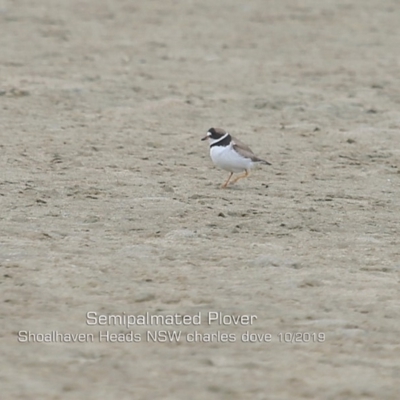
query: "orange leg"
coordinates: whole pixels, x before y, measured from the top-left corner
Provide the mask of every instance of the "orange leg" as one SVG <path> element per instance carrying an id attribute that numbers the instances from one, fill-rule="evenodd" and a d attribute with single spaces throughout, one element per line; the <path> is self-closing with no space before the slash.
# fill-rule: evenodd
<path id="1" fill-rule="evenodd" d="M 231 172 L 227 180 L 221 187 L 222 188 L 226 188 L 233 174 L 232 172 Z"/>
<path id="2" fill-rule="evenodd" d="M 231 183 L 232 184 L 236 183 L 238 181 L 243 178 L 246 178 L 249 174 L 248 170 L 245 170 L 245 173 L 236 177 Z"/>

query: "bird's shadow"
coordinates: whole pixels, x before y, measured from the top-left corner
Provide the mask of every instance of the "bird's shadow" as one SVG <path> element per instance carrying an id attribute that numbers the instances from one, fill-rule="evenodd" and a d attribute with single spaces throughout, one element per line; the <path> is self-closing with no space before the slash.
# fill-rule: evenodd
<path id="1" fill-rule="evenodd" d="M 255 190 L 260 189 L 260 187 L 256 186 L 246 186 L 234 184 L 232 185 L 230 184 L 226 187 L 221 187 L 221 185 L 215 186 L 217 188 L 221 190 L 232 190 L 236 191 L 251 190 Z M 269 184 L 261 184 L 261 190 L 262 189 L 267 189 L 269 188 Z"/>
<path id="2" fill-rule="evenodd" d="M 229 184 L 227 187 L 221 187 L 221 185 L 219 185 L 216 187 L 222 190 L 244 190 L 245 188 L 244 186 L 234 185 Z"/>

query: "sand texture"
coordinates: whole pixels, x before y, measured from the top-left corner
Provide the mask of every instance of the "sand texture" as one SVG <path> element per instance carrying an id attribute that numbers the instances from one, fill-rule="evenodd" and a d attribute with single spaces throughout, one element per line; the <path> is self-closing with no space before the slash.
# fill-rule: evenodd
<path id="1" fill-rule="evenodd" d="M 400 225 L 400 25 L 398 0 L 215 1 L 133 0 L 1 0 L 0 5 L 0 294 L 0 383 L 2 400 L 249 399 L 256 400 L 341 399 L 395 400 L 399 399 L 400 365 Z M 213 167 L 206 142 L 200 141 L 210 127 L 222 127 L 249 145 L 258 156 L 272 162 L 225 190 L 219 188 L 229 174 Z M 201 316 L 201 325 L 112 325 L 88 324 L 87 312 L 103 315 L 158 315 Z M 54 332 L 94 336 L 81 342 L 21 342 L 21 330 L 36 334 Z M 147 332 L 180 331 L 180 340 L 152 341 Z M 100 333 L 128 339 L 128 333 L 137 334 L 135 342 L 100 340 Z M 235 324 L 231 318 L 256 315 L 252 325 L 246 325 L 246 317 Z M 227 316 L 224 321 L 208 321 L 209 312 Z M 246 343 L 243 335 L 254 334 L 255 343 Z M 189 340 L 196 331 L 199 335 L 194 342 Z"/>

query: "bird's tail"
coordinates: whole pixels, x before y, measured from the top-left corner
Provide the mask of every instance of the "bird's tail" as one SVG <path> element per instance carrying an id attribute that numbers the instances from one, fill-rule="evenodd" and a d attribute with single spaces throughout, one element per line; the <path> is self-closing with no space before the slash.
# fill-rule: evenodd
<path id="1" fill-rule="evenodd" d="M 258 162 L 261 164 L 268 165 L 272 165 L 271 163 L 267 161 L 262 159 L 259 159 L 255 161 Z"/>

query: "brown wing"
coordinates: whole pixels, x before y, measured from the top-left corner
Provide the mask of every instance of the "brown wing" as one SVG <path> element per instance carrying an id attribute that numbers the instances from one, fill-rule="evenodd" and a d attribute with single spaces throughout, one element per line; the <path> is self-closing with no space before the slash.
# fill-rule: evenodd
<path id="1" fill-rule="evenodd" d="M 251 150 L 249 146 L 248 146 L 244 143 L 237 139 L 232 136 L 231 136 L 233 143 L 242 149 L 253 154 L 254 154 L 252 150 Z"/>
<path id="2" fill-rule="evenodd" d="M 254 162 L 260 162 L 269 165 L 271 165 L 268 161 L 261 159 L 255 155 L 252 151 L 249 146 L 248 146 L 242 142 L 232 137 L 233 143 L 233 147 L 237 153 L 238 153 L 244 157 L 250 159 Z"/>

